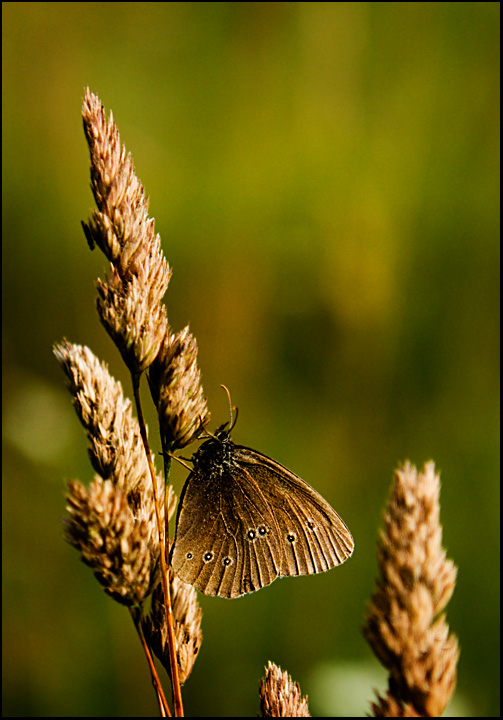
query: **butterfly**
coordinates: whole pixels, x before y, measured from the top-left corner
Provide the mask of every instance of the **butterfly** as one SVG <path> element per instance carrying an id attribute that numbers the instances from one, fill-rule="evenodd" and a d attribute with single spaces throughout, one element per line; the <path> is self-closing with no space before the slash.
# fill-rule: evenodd
<path id="1" fill-rule="evenodd" d="M 193 467 L 183 488 L 178 508 L 175 537 L 170 556 L 172 569 L 180 579 L 208 595 L 235 598 L 267 586 L 278 577 L 314 574 L 331 569 L 349 559 L 354 549 L 353 539 L 346 525 L 324 498 L 302 479 L 279 463 L 257 451 L 234 443 L 226 423 L 197 449 L 192 458 Z"/>

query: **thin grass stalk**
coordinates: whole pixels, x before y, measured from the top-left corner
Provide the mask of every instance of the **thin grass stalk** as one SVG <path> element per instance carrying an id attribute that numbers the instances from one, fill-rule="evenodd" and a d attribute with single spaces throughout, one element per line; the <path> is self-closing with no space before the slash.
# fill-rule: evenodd
<path id="1" fill-rule="evenodd" d="M 146 431 L 139 390 L 140 375 L 135 373 L 132 377 L 133 388 L 141 435 L 145 450 L 152 479 L 154 495 L 154 499 L 159 535 L 161 571 L 163 591 L 165 601 L 167 629 L 168 634 L 174 711 L 175 717 L 180 717 L 184 716 L 176 653 L 176 645 L 173 616 L 169 583 L 169 554 L 168 550 L 169 544 L 167 533 L 168 522 L 166 522 L 166 531 L 162 521 L 155 479 L 155 474 Z"/>
<path id="2" fill-rule="evenodd" d="M 130 612 L 136 629 L 150 669 L 152 678 L 152 682 L 157 694 L 161 716 L 166 717 L 171 717 L 171 713 L 167 702 L 164 693 L 149 647 L 144 636 L 141 620 L 143 612 L 142 608 L 138 606 L 135 608 L 130 608 Z"/>

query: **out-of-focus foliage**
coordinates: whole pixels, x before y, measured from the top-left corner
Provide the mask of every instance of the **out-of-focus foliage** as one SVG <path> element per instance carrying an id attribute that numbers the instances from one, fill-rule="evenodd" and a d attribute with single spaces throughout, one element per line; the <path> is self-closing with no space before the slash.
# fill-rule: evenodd
<path id="1" fill-rule="evenodd" d="M 269 658 L 284 667 L 309 695 L 312 714 L 351 715 L 367 711 L 375 682 L 360 629 L 376 571 L 375 541 L 393 470 L 404 457 L 419 465 L 433 457 L 441 471 L 444 543 L 460 570 L 457 588 L 448 609 L 448 622 L 462 645 L 456 703 L 460 715 L 499 716 L 499 3 L 240 3 L 76 3 L 3 3 L 3 357 L 4 361 L 3 628 L 3 714 L 7 716 L 150 715 L 157 711 L 146 667 L 128 615 L 108 598 L 62 537 L 64 478 L 92 479 L 84 442 L 50 346 L 64 337 L 91 346 L 129 390 L 129 381 L 95 311 L 94 279 L 106 269 L 102 256 L 89 250 L 79 224 L 92 209 L 87 151 L 80 120 L 81 97 L 86 84 L 111 108 L 147 192 L 174 276 L 166 297 L 170 322 L 176 331 L 189 322 L 198 342 L 203 380 L 215 426 L 229 418 L 221 383 L 226 383 L 241 411 L 234 438 L 274 457 L 311 482 L 338 510 L 356 537 L 355 555 L 346 565 L 323 576 L 283 580 L 238 602 L 202 597 L 204 642 L 194 671 L 184 690 L 188 716 L 254 715 L 258 708 L 257 684 Z M 175 484 L 179 491 L 185 474 L 175 470 Z"/>

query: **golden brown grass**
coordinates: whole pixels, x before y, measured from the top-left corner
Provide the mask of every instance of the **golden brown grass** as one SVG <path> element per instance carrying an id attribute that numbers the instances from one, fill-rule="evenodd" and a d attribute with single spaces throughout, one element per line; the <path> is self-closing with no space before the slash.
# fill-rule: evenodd
<path id="1" fill-rule="evenodd" d="M 380 661 L 389 672 L 389 689 L 384 698 L 378 696 L 378 702 L 372 708 L 375 716 L 397 716 L 397 712 L 423 716 L 437 717 L 443 714 L 455 688 L 457 662 L 459 654 L 457 639 L 450 632 L 443 612 L 454 590 L 457 570 L 442 548 L 442 529 L 439 516 L 440 479 L 433 462 L 428 462 L 421 474 L 408 462 L 396 472 L 394 485 L 384 516 L 384 528 L 381 532 L 378 547 L 379 578 L 368 607 L 364 629 L 364 635 Z"/>

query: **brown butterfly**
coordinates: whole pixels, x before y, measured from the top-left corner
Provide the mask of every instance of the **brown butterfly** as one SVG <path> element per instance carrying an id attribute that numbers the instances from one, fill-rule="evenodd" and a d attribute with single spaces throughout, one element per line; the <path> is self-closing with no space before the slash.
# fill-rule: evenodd
<path id="1" fill-rule="evenodd" d="M 224 423 L 192 456 L 193 468 L 184 486 L 178 508 L 175 539 L 171 552 L 171 566 L 180 579 L 206 594 L 234 598 L 257 590 L 273 582 L 277 577 L 313 574 L 328 570 L 344 562 L 353 553 L 354 541 L 346 525 L 324 498 L 302 479 L 276 461 L 250 448 L 234 444 Z"/>

